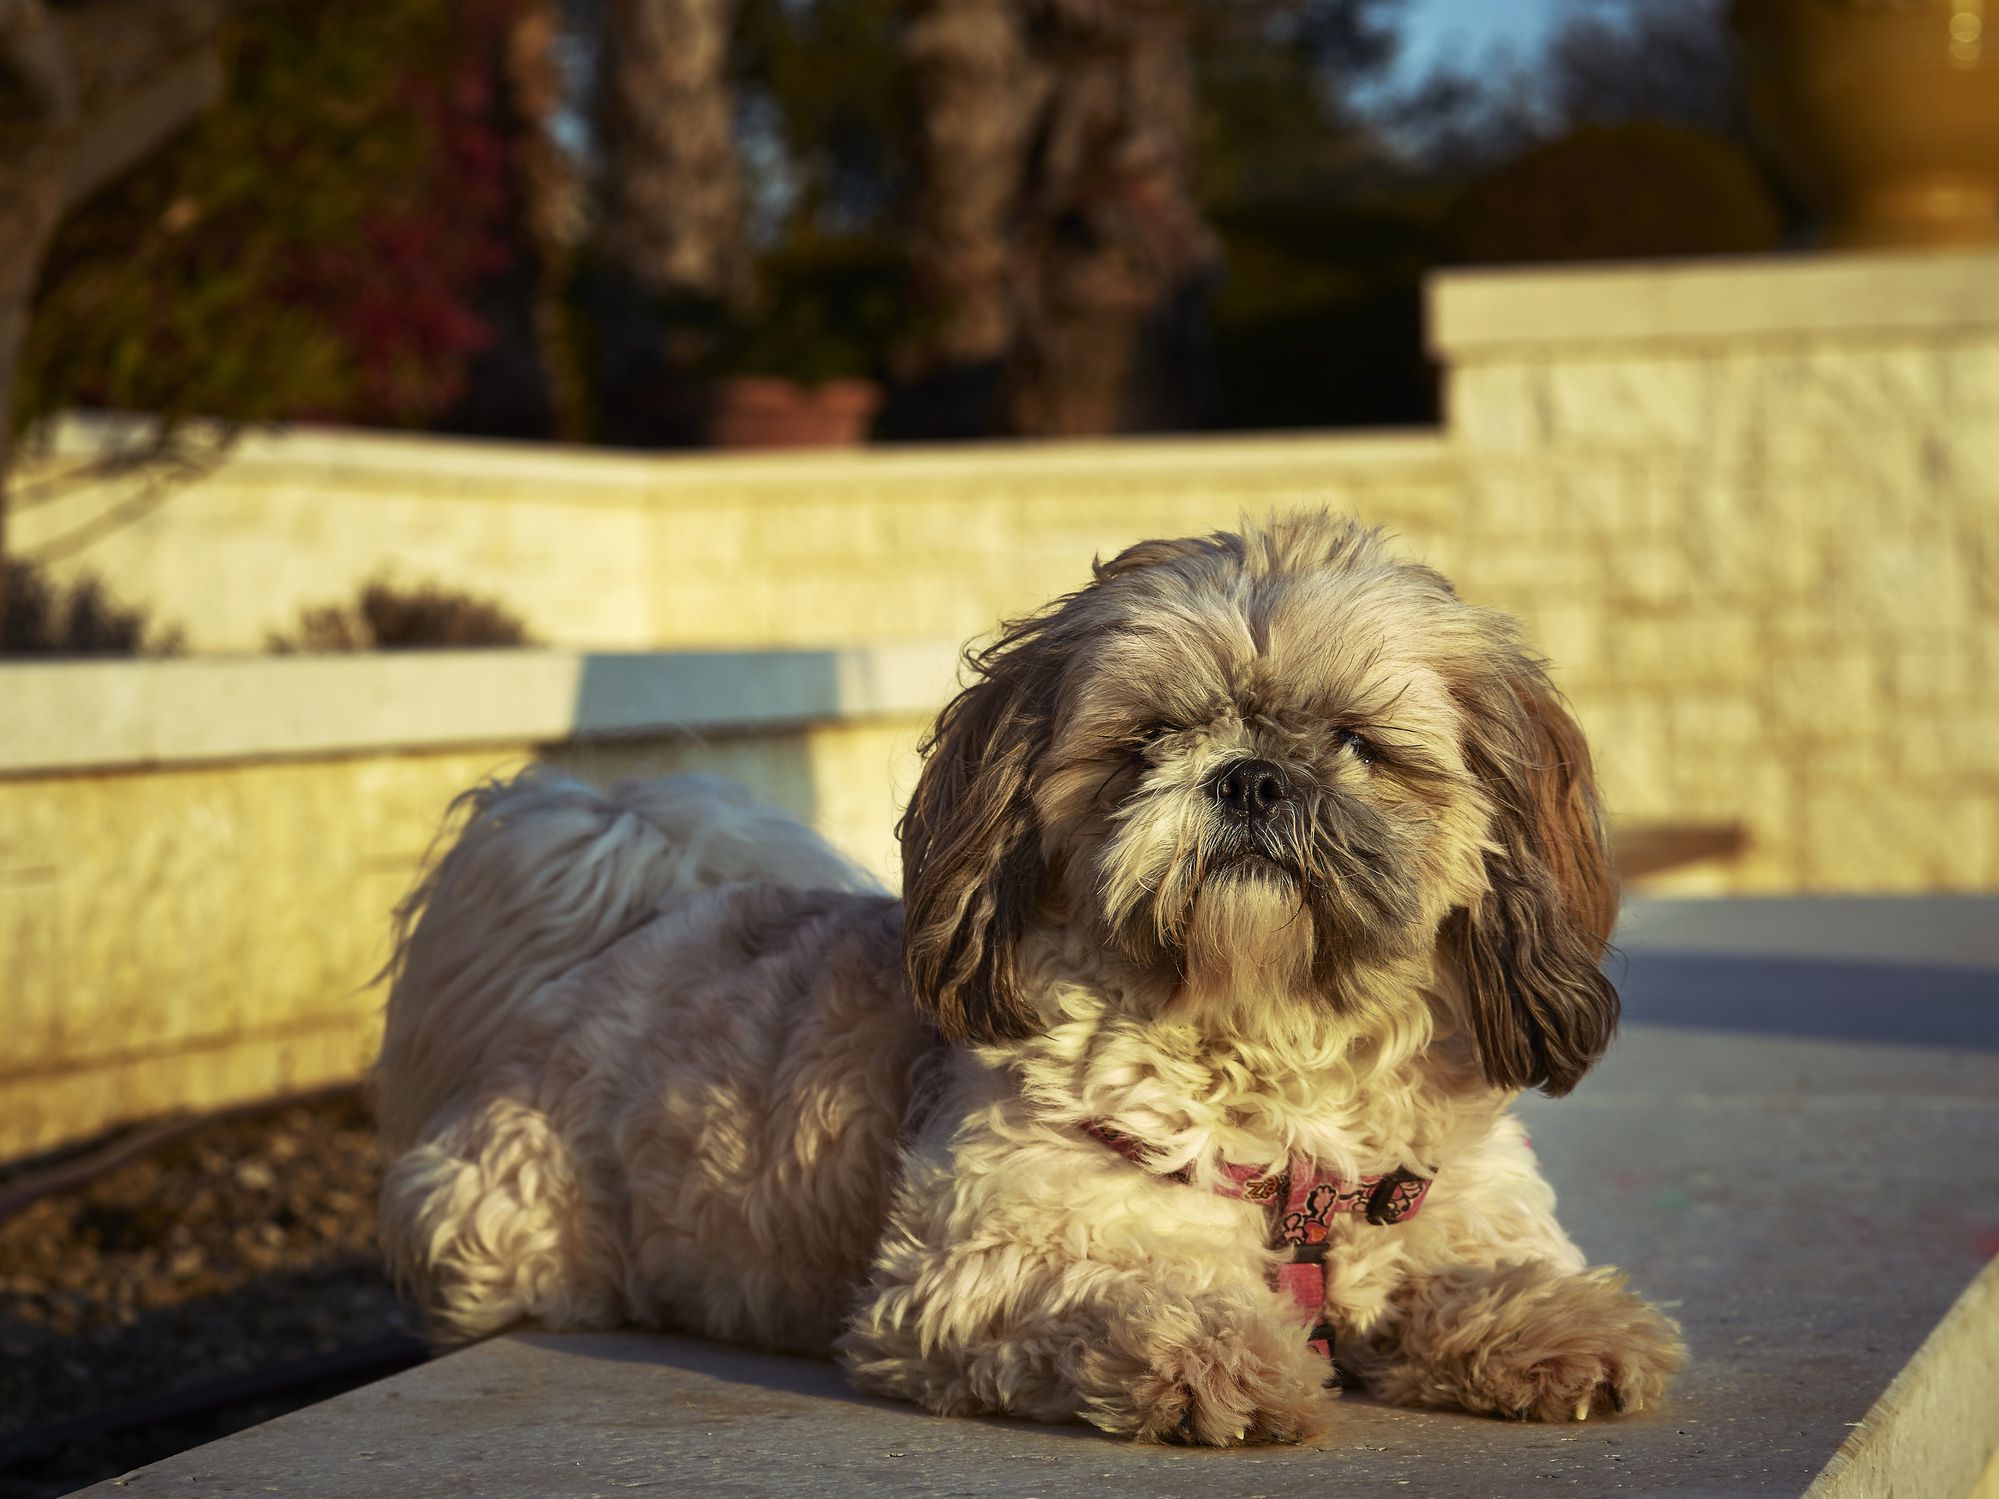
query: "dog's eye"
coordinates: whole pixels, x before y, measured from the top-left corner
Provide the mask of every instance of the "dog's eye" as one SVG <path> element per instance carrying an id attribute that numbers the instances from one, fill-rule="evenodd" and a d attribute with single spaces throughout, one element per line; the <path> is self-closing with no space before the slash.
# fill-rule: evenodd
<path id="1" fill-rule="evenodd" d="M 1376 760 L 1378 752 L 1374 743 L 1358 730 L 1343 727 L 1336 731 L 1336 738 L 1341 745 L 1352 752 L 1363 764 L 1372 765 Z"/>
<path id="2" fill-rule="evenodd" d="M 1139 729 L 1132 737 L 1132 745 L 1135 753 L 1143 754 L 1149 751 L 1164 738 L 1179 731 L 1177 726 L 1162 722 L 1155 722 Z"/>

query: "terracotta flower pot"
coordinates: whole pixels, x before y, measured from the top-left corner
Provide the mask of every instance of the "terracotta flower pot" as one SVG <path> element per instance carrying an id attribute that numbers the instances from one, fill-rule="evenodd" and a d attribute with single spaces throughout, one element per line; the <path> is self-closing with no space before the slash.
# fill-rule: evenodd
<path id="1" fill-rule="evenodd" d="M 853 446 L 864 442 L 882 398 L 881 388 L 872 381 L 841 378 L 810 387 L 782 378 L 744 376 L 719 380 L 711 392 L 704 425 L 707 440 L 712 446 L 746 448 Z"/>
<path id="2" fill-rule="evenodd" d="M 1989 0 L 1734 0 L 1733 23 L 1740 37 L 1748 102 L 1758 123 L 1829 216 L 1829 243 L 1842 249 L 1999 243 L 1999 4 Z"/>

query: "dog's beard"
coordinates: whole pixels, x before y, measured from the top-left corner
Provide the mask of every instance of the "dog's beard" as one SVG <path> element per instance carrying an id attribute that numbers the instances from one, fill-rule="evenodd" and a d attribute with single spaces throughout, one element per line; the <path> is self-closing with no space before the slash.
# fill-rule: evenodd
<path id="1" fill-rule="evenodd" d="M 1249 855 L 1209 874 L 1195 892 L 1179 943 L 1189 999 L 1203 1007 L 1231 999 L 1274 1000 L 1312 989 L 1316 923 L 1293 873 L 1259 855 Z"/>
<path id="2" fill-rule="evenodd" d="M 1316 798 L 1258 828 L 1216 815 L 1191 797 L 1162 796 L 1131 806 L 1103 845 L 1098 866 L 1106 923 L 1114 942 L 1141 966 L 1173 968 L 1188 999 L 1203 1006 L 1306 999 L 1343 1006 L 1356 968 L 1414 949 L 1421 906 L 1419 893 L 1405 877 L 1411 853 L 1386 819 L 1366 808 L 1334 808 Z"/>

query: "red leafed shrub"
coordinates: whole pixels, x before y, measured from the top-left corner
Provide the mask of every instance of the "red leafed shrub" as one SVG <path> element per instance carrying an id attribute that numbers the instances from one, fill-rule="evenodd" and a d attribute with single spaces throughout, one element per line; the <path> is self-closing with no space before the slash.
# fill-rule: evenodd
<path id="1" fill-rule="evenodd" d="M 479 287 L 510 262 L 509 141 L 497 95 L 501 40 L 513 0 L 370 0 L 367 5 L 244 6 L 228 31 L 226 96 L 163 151 L 86 205 L 64 225 L 46 263 L 25 353 L 17 423 L 78 404 L 247 421 L 302 417 L 410 425 L 424 423 L 458 397 L 467 362 L 491 336 L 475 309 Z"/>

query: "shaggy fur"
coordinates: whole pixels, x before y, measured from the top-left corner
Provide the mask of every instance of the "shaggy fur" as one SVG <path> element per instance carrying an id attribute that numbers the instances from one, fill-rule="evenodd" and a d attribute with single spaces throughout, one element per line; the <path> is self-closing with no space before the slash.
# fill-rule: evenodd
<path id="1" fill-rule="evenodd" d="M 469 794 L 465 829 L 403 909 L 377 1087 L 391 1168 L 382 1194 L 386 1245 L 442 1336 L 473 1337 L 527 1318 L 566 1328 L 638 1321 L 793 1351 L 836 1352 L 858 1385 L 948 1413 L 1081 1420 L 1133 1437 L 1215 1444 L 1303 1438 L 1324 1419 L 1326 1371 L 1272 1284 L 1263 1209 L 1213 1191 L 1224 1162 L 1274 1167 L 1301 1155 L 1348 1179 L 1404 1168 L 1435 1178 L 1421 1214 L 1388 1227 L 1338 1218 L 1326 1262 L 1326 1305 L 1343 1369 L 1389 1400 L 1557 1420 L 1654 1403 L 1684 1356 L 1675 1327 L 1607 1271 L 1585 1269 L 1508 1104 L 1523 1087 L 1567 1092 L 1611 1040 L 1617 997 L 1597 968 L 1616 908 L 1587 748 L 1511 621 L 1462 603 L 1435 572 L 1391 559 L 1373 532 L 1313 514 L 1210 538 L 1140 544 L 973 659 L 975 679 L 940 715 L 903 828 L 904 901 L 877 894 L 814 834 L 719 783 L 679 778 L 603 792 L 543 771 Z M 1082 1132 L 1091 1119 L 1147 1142 L 1146 1170 Z"/>

